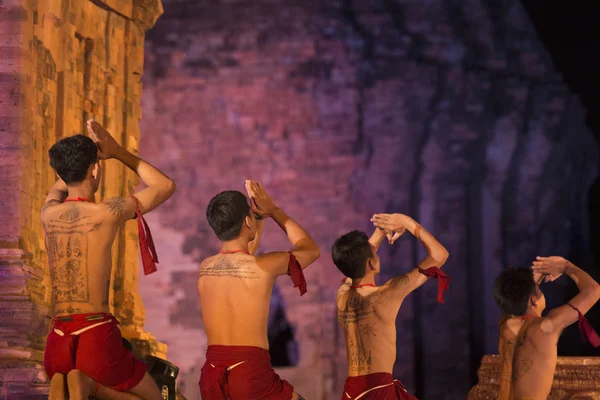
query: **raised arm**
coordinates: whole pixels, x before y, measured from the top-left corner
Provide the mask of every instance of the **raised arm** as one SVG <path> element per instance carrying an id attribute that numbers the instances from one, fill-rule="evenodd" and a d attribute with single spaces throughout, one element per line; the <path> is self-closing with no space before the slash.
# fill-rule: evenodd
<path id="1" fill-rule="evenodd" d="M 63 180 L 59 178 L 52 187 L 49 192 L 45 200 L 41 210 L 42 214 L 48 207 L 59 204 L 63 203 L 67 197 L 68 193 L 67 185 Z"/>
<path id="2" fill-rule="evenodd" d="M 407 230 L 420 241 L 427 252 L 426 257 L 419 263 L 418 267 L 404 275 L 393 278 L 385 284 L 400 297 L 403 298 L 417 288 L 421 286 L 429 279 L 419 272 L 419 269 L 426 269 L 432 267 L 436 267 L 441 268 L 445 263 L 449 254 L 443 245 L 424 228 L 413 219 L 403 214 L 375 214 L 371 220 L 376 227 L 395 232 L 394 241 Z"/>
<path id="3" fill-rule="evenodd" d="M 316 243 L 312 238 L 300 225 L 287 215 L 284 211 L 277 207 L 264 188 L 257 182 L 253 181 L 249 181 L 247 185 L 250 195 L 252 204 L 253 212 L 264 218 L 272 218 L 287 235 L 294 248 L 291 252 L 297 259 L 303 269 L 307 267 L 316 261 L 320 255 L 320 250 Z M 290 255 L 286 252 L 271 252 L 257 257 L 257 265 L 265 270 L 270 272 L 277 276 L 287 274 Z"/>
<path id="4" fill-rule="evenodd" d="M 114 158 L 119 160 L 138 175 L 143 183 L 148 187 L 134 194 L 139 204 L 140 210 L 143 214 L 147 213 L 166 201 L 172 196 L 175 190 L 175 183 L 155 167 L 131 153 L 125 148 L 117 143 L 111 135 L 96 121 L 90 120 L 88 123 L 88 132 L 98 146 L 99 152 L 99 157 L 103 159 Z M 109 199 L 104 202 L 107 206 L 111 214 L 118 219 L 125 220 L 135 217 L 136 201 L 128 196 Z"/>
<path id="5" fill-rule="evenodd" d="M 554 281 L 563 274 L 567 275 L 575 282 L 579 289 L 579 293 L 567 304 L 556 308 L 550 311 L 545 319 L 542 323 L 541 327 L 544 332 L 550 332 L 559 333 L 566 327 L 579 320 L 579 314 L 571 306 L 577 308 L 582 314 L 586 314 L 600 298 L 600 285 L 587 273 L 564 258 L 556 256 L 550 257 L 538 257 L 533 263 L 532 270 L 536 273 L 547 275 L 546 281 Z"/>
<path id="6" fill-rule="evenodd" d="M 374 246 L 376 250 L 378 250 L 381 244 L 386 237 L 386 233 L 383 229 L 377 228 L 375 230 L 369 239 L 370 244 Z"/>

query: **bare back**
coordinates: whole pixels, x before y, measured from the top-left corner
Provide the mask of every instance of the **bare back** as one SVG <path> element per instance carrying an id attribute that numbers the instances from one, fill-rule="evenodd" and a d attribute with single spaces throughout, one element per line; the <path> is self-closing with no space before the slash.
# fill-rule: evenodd
<path id="1" fill-rule="evenodd" d="M 111 271 L 112 267 L 111 247 L 118 229 L 123 221 L 120 217 L 130 199 L 116 198 L 107 203 L 98 203 L 70 202 L 53 205 L 45 209 L 42 214 L 42 220 L 45 232 L 45 239 L 55 303 L 55 316 L 86 313 L 109 312 L 108 301 Z"/>
<path id="2" fill-rule="evenodd" d="M 344 285 L 339 289 L 337 297 L 338 321 L 344 331 L 348 361 L 348 376 L 357 376 L 380 372 L 391 373 L 396 359 L 396 329 L 395 320 L 401 304 L 401 300 L 395 292 L 398 287 L 406 286 L 409 281 L 409 277 L 405 275 L 397 278 L 383 286 L 377 287 L 350 288 L 348 285 Z"/>
<path id="3" fill-rule="evenodd" d="M 506 359 L 506 363 L 511 363 L 511 390 L 513 399 L 529 398 L 539 400 L 546 400 L 551 390 L 557 359 L 557 349 L 558 335 L 554 333 L 547 333 L 542 331 L 541 326 L 544 318 L 535 318 L 519 322 L 517 317 L 507 320 L 505 327 L 505 335 L 509 335 L 508 331 L 518 332 L 514 337 L 514 344 L 512 360 Z M 520 329 L 515 329 L 516 325 L 521 325 Z M 510 351 L 501 357 L 509 356 Z"/>
<path id="4" fill-rule="evenodd" d="M 206 259 L 201 263 L 198 284 L 198 290 L 200 297 L 200 305 L 209 345 L 230 345 L 255 346 L 268 349 L 267 328 L 271 294 L 276 277 L 262 269 L 256 264 L 256 257 L 242 253 L 233 254 L 219 254 Z"/>

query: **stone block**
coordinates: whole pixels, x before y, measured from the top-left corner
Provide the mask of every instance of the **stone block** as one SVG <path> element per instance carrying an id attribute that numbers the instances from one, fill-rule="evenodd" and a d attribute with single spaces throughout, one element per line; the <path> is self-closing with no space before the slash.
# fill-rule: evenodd
<path id="1" fill-rule="evenodd" d="M 558 357 L 554 379 L 551 392 L 548 398 L 554 400 L 564 400 L 577 398 L 588 399 L 594 399 L 600 397 L 600 385 L 598 384 L 597 377 L 600 372 L 600 358 L 596 357 Z M 489 400 L 496 399 L 499 388 L 500 360 L 499 356 L 493 355 L 485 355 L 482 360 L 481 365 L 478 371 L 478 384 L 471 389 L 468 396 L 468 400 Z"/>

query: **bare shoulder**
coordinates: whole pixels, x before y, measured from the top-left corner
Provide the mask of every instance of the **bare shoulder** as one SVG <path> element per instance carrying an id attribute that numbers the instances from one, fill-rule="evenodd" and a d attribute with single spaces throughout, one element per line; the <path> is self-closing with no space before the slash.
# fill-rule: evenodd
<path id="1" fill-rule="evenodd" d="M 508 319 L 500 323 L 499 329 L 500 339 L 509 344 L 514 344 L 519 330 L 517 329 L 511 329 L 511 328 L 508 323 Z"/>
<path id="2" fill-rule="evenodd" d="M 213 255 L 213 256 L 208 257 L 201 261 L 199 268 L 200 270 L 207 267 L 207 266 L 211 264 L 211 263 L 214 259 L 216 256 Z"/>
<path id="3" fill-rule="evenodd" d="M 50 199 L 44 203 L 41 209 L 41 211 L 42 219 L 45 214 L 46 214 L 46 211 L 53 208 L 59 205 L 64 203 L 60 201 L 55 199 Z"/>
<path id="4" fill-rule="evenodd" d="M 398 292 L 408 288 L 410 280 L 408 275 L 404 274 L 392 278 L 383 285 L 378 288 L 377 295 L 379 297 L 393 296 L 397 296 Z"/>
<path id="5" fill-rule="evenodd" d="M 559 334 L 552 332 L 548 332 L 545 327 L 546 321 L 545 323 L 546 318 L 535 318 L 534 320 L 525 322 L 516 336 L 516 343 L 518 346 L 522 346 L 528 343 L 539 351 L 547 349 L 555 345 L 557 341 Z"/>
<path id="6" fill-rule="evenodd" d="M 389 290 L 393 290 L 397 289 L 402 288 L 408 285 L 409 281 L 409 279 L 408 275 L 404 274 L 404 275 L 397 276 L 392 278 L 385 283 L 382 287 L 383 291 Z"/>
<path id="7" fill-rule="evenodd" d="M 348 293 L 350 289 L 350 285 L 343 284 L 338 290 L 336 296 L 336 301 L 338 308 L 343 308 L 344 302 L 344 298 Z"/>

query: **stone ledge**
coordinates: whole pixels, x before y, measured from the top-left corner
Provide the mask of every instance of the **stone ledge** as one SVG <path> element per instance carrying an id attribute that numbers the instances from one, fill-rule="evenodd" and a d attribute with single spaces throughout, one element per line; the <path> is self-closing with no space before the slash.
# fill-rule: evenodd
<path id="1" fill-rule="evenodd" d="M 582 399 L 596 399 L 600 398 L 600 357 L 558 357 L 555 375 L 549 399 L 553 400 Z M 499 387 L 500 357 L 497 355 L 485 355 L 478 371 L 478 384 L 471 389 L 468 396 L 468 400 L 496 400 Z"/>

